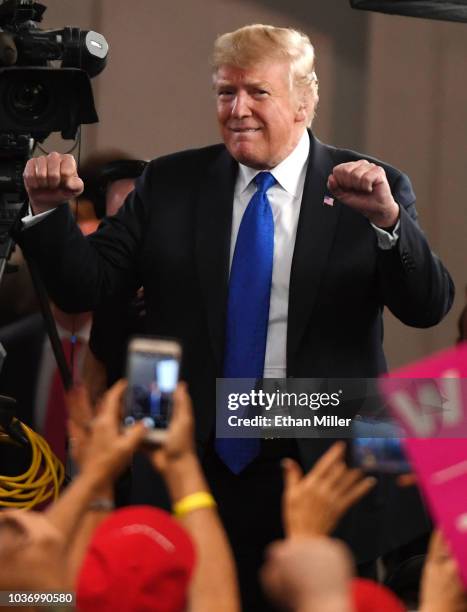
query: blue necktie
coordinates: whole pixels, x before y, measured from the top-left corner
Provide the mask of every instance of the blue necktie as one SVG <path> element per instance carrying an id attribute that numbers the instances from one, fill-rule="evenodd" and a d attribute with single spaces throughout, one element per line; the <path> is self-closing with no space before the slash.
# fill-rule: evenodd
<path id="1" fill-rule="evenodd" d="M 228 378 L 263 378 L 268 325 L 274 249 L 274 220 L 266 192 L 276 181 L 270 172 L 261 172 L 253 179 L 258 189 L 251 199 L 243 216 L 238 233 L 230 274 L 226 332 L 226 339 L 223 377 Z M 260 438 L 217 438 L 216 443 L 216 451 L 225 464 L 237 475 L 260 453 Z"/>

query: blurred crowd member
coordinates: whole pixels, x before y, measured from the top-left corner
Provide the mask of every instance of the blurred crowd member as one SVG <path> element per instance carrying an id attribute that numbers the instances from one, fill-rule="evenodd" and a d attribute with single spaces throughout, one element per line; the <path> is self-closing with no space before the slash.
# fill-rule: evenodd
<path id="1" fill-rule="evenodd" d="M 41 313 L 35 313 L 0 329 L 0 341 L 8 352 L 0 376 L 0 393 L 13 397 L 17 400 L 17 417 L 43 435 L 51 446 L 54 452 L 63 463 L 66 459 L 66 422 L 67 418 L 63 386 L 52 348 Z M 66 361 L 75 381 L 80 379 L 84 360 L 85 349 L 90 336 L 92 313 L 88 312 L 77 314 L 66 313 L 50 302 L 52 313 L 62 345 Z M 83 234 L 87 235 L 97 229 L 98 222 L 92 209 L 73 204 L 72 208 L 76 215 L 78 224 Z"/>
<path id="2" fill-rule="evenodd" d="M 56 362 L 41 312 L 27 317 L 0 329 L 0 340 L 8 353 L 0 377 L 0 393 L 14 397 L 17 401 L 17 417 L 43 434 L 48 429 L 47 421 L 53 422 L 61 411 L 55 407 L 59 401 L 64 407 L 64 396 Z M 51 303 L 52 314 L 55 320 L 68 365 L 76 376 L 79 372 L 83 356 L 82 349 L 88 341 L 91 324 L 91 313 L 82 313 L 78 315 L 66 314 Z M 62 415 L 61 420 L 63 433 L 66 421 Z"/>
<path id="3" fill-rule="evenodd" d="M 352 596 L 355 612 L 406 612 L 407 609 L 402 600 L 401 600 L 386 587 L 381 585 L 370 579 L 358 578 L 353 578 L 351 584 L 352 592 Z"/>
<path id="4" fill-rule="evenodd" d="M 389 590 L 369 580 L 352 578 L 354 568 L 349 551 L 342 543 L 322 536 L 316 537 L 298 537 L 275 543 L 269 548 L 265 564 L 262 569 L 262 583 L 269 596 L 285 610 L 296 612 L 402 612 L 407 609 Z M 422 586 L 422 597 L 419 612 L 467 612 L 467 594 L 461 583 L 457 567 L 439 532 L 434 532 L 431 540 L 429 554 L 424 568 Z"/>
<path id="5" fill-rule="evenodd" d="M 295 612 L 403 612 L 407 609 L 388 589 L 368 579 L 353 578 L 354 563 L 349 550 L 341 541 L 321 536 L 312 538 L 295 538 L 275 543 L 269 548 L 267 558 L 262 570 L 262 582 L 266 591 L 274 602 L 281 605 L 283 609 Z"/>
<path id="6" fill-rule="evenodd" d="M 148 506 L 135 506 L 117 510 L 100 524 L 93 536 L 77 580 L 77 606 L 80 612 L 132 612 L 179 612 L 186 609 L 189 584 L 195 563 L 195 549 L 187 531 L 167 512 Z"/>
<path id="7" fill-rule="evenodd" d="M 360 469 L 347 467 L 345 460 L 345 443 L 336 441 L 305 476 L 297 461 L 287 458 L 282 461 L 284 473 L 284 487 L 282 506 L 284 529 L 287 539 L 272 545 L 268 550 L 267 559 L 261 573 L 263 587 L 270 598 L 288 610 L 304 612 L 350 612 L 354 610 L 351 593 L 351 578 L 353 574 L 353 562 L 349 550 L 342 544 L 327 537 L 335 528 L 346 511 L 373 488 L 376 482 L 373 477 L 365 476 Z"/>
<path id="8" fill-rule="evenodd" d="M 118 421 L 118 405 L 108 402 L 93 423 L 89 444 L 89 455 L 83 463 L 81 473 L 53 504 L 42 514 L 30 511 L 16 510 L 7 510 L 0 513 L 0 591 L 26 590 L 41 591 L 45 589 L 62 590 L 72 590 L 73 578 L 68 569 L 67 560 L 73 537 L 81 520 L 98 493 L 108 482 L 113 480 L 128 463 L 132 454 L 144 436 L 144 427 L 140 424 L 136 424 L 124 434 L 119 432 Z"/>
<path id="9" fill-rule="evenodd" d="M 162 473 L 170 492 L 178 525 L 163 511 L 145 507 L 135 507 L 112 513 L 112 486 L 119 473 L 127 466 L 134 451 L 142 443 L 145 431 L 141 422 L 122 432 L 120 426 L 121 399 L 126 385 L 122 380 L 104 395 L 96 417 L 89 423 L 92 408 L 84 388 L 74 389 L 69 396 L 71 420 L 70 431 L 74 458 L 80 467 L 80 473 L 59 499 L 43 515 L 17 510 L 0 513 L 0 590 L 77 590 L 83 610 L 124 611 L 184 612 L 186 598 L 191 612 L 239 612 L 239 598 L 233 558 L 212 497 L 194 450 L 192 408 L 186 388 L 181 384 L 174 395 L 174 411 L 165 446 L 149 452 L 153 466 Z M 129 592 L 116 608 L 115 600 L 117 580 Z M 136 594 L 136 586 L 127 587 L 130 579 L 136 580 L 145 593 Z M 156 554 L 153 559 L 142 559 L 142 540 L 147 554 Z M 191 584 L 187 585 L 196 555 L 196 566 Z M 171 543 L 179 556 L 178 560 L 170 555 Z M 159 541 L 156 550 L 147 538 Z M 190 546 L 187 534 L 191 537 L 195 550 Z M 134 576 L 138 568 L 145 572 Z M 116 561 L 126 551 L 127 557 Z"/>
<path id="10" fill-rule="evenodd" d="M 284 531 L 289 536 L 300 535 L 311 536 L 315 534 L 322 535 L 330 535 L 335 529 L 348 510 L 370 491 L 376 483 L 376 478 L 365 476 L 359 469 L 349 469 L 345 463 L 345 443 L 339 442 L 332 446 L 304 478 L 297 463 L 290 459 L 283 460 L 285 485 L 283 510 L 284 514 Z M 418 539 L 405 548 L 399 549 L 392 555 L 384 556 L 381 560 L 381 567 L 386 575 L 385 584 L 393 590 L 404 603 L 417 603 L 426 544 L 425 539 Z M 412 485 L 414 480 L 405 478 Z M 376 573 L 370 577 L 376 579 Z"/>
<path id="11" fill-rule="evenodd" d="M 420 612 L 467 612 L 467 593 L 461 582 L 457 565 L 440 531 L 435 531 L 432 536 L 422 578 Z"/>
<path id="12" fill-rule="evenodd" d="M 271 545 L 261 574 L 263 587 L 270 598 L 285 609 L 298 612 L 402 612 L 407 609 L 402 601 L 387 588 L 367 579 L 353 578 L 354 567 L 350 560 L 350 551 L 343 545 L 326 537 L 333 531 L 345 512 L 374 486 L 374 478 L 365 476 L 361 470 L 348 468 L 344 462 L 345 444 L 338 441 L 325 453 L 308 474 L 304 475 L 297 463 L 290 459 L 283 460 L 284 476 L 283 513 L 284 529 L 288 539 Z M 419 612 L 467 612 L 467 594 L 460 581 L 457 567 L 440 533 L 435 531 L 431 539 L 429 551 L 423 571 Z M 412 477 L 403 484 L 414 484 Z"/>
<path id="13" fill-rule="evenodd" d="M 295 612 L 354 612 L 351 595 L 351 580 L 353 573 L 353 562 L 350 552 L 342 542 L 325 537 L 316 537 L 312 539 L 304 538 L 290 539 L 272 544 L 267 551 L 266 562 L 261 571 L 262 584 L 271 599 L 287 610 Z"/>
<path id="14" fill-rule="evenodd" d="M 194 449 L 192 407 L 185 385 L 180 384 L 174 395 L 174 409 L 166 440 L 163 446 L 153 451 L 147 451 L 152 465 L 162 476 L 168 489 L 175 514 L 190 535 L 195 545 L 197 562 L 190 590 L 190 610 L 196 612 L 236 612 L 239 608 L 239 598 L 233 558 L 211 494 Z M 78 589 L 86 591 L 86 600 L 91 607 L 88 585 L 83 582 L 89 578 L 86 567 L 89 562 L 93 565 L 92 576 L 96 575 L 94 542 L 87 553 L 88 544 L 96 528 L 111 513 L 113 498 L 113 482 L 109 480 L 96 494 L 95 502 L 89 509 L 74 538 L 70 563 L 70 570 L 73 575 L 77 575 L 84 559 L 84 566 L 79 579 Z M 69 394 L 70 426 L 70 436 L 74 461 L 79 465 L 92 461 L 92 448 L 89 441 L 90 435 L 88 424 L 93 414 L 93 408 L 85 389 L 81 387 L 74 390 Z M 120 571 L 111 572 L 114 551 L 108 547 L 108 556 L 100 554 L 100 572 L 106 576 L 102 583 L 98 601 L 102 603 L 105 597 L 102 589 L 107 588 L 109 607 L 112 600 L 111 592 L 123 577 Z M 104 404 L 119 405 L 125 385 L 119 382 L 104 396 Z M 135 564 L 144 563 L 143 560 L 134 559 Z M 146 572 L 142 579 L 149 578 Z M 90 554 L 93 560 L 87 561 Z M 92 588 L 98 593 L 95 584 Z M 154 564 L 153 572 L 158 568 Z M 153 579 L 157 584 L 157 575 Z"/>
<path id="15" fill-rule="evenodd" d="M 106 389 L 123 375 L 128 338 L 132 335 L 144 332 L 144 299 L 142 289 L 138 289 L 138 283 L 135 283 L 135 292 L 131 291 L 127 297 L 121 301 L 112 300 L 102 305 L 94 313 L 89 348 L 86 352 L 84 367 L 84 381 L 94 402 L 99 398 Z M 86 187 L 82 197 L 89 199 L 93 202 L 97 217 L 114 216 L 123 204 L 128 194 L 133 190 L 136 178 L 141 175 L 148 162 L 129 158 L 112 150 L 104 155 L 89 157 L 81 169 L 84 174 Z"/>
<path id="16" fill-rule="evenodd" d="M 89 155 L 80 165 L 80 173 L 83 178 L 85 188 L 79 198 L 80 204 L 84 201 L 92 203 L 96 217 L 100 219 L 117 213 L 126 197 L 134 188 L 134 181 L 142 174 L 147 162 L 133 157 L 124 151 L 116 149 L 109 149 Z"/>

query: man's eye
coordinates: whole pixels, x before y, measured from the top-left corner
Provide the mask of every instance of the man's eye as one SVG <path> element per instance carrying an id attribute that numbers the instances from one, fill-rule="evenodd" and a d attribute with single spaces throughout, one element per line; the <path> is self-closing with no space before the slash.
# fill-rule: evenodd
<path id="1" fill-rule="evenodd" d="M 268 96 L 269 94 L 270 93 L 266 90 L 263 90 L 259 89 L 255 91 L 253 95 L 258 98 L 263 98 Z"/>
<path id="2" fill-rule="evenodd" d="M 217 96 L 220 98 L 231 98 L 234 94 L 234 92 L 226 89 L 227 90 L 220 90 L 217 92 Z"/>

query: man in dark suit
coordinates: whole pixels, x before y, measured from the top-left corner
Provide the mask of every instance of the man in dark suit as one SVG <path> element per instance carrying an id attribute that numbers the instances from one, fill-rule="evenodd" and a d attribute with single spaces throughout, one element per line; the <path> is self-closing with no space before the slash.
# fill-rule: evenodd
<path id="1" fill-rule="evenodd" d="M 44 218 L 27 217 L 16 239 L 39 264 L 50 292 L 63 309 L 93 309 L 106 298 L 125 296 L 136 281 L 144 285 L 148 333 L 181 338 L 184 348 L 183 376 L 188 382 L 196 413 L 197 438 L 204 457 L 204 465 L 236 553 L 242 581 L 255 574 L 265 544 L 280 535 L 281 457 L 292 455 L 308 469 L 328 444 L 321 440 L 274 440 L 255 445 L 224 446 L 214 439 L 216 377 L 373 377 L 386 370 L 382 346 L 382 310 L 385 305 L 404 323 L 424 328 L 439 322 L 449 309 L 453 298 L 452 281 L 438 258 L 432 253 L 416 221 L 415 198 L 408 178 L 396 169 L 352 151 L 340 150 L 320 143 L 307 128 L 313 117 L 318 97 L 313 48 L 307 37 L 293 30 L 263 26 L 250 26 L 218 38 L 213 57 L 218 119 L 224 144 L 167 156 L 150 163 L 121 211 L 86 241 L 80 236 L 66 207 L 57 205 L 83 189 L 73 158 L 54 154 L 29 161 L 24 174 L 33 214 Z M 356 518 L 348 518 L 346 533 L 361 563 L 376 558 L 389 545 L 394 547 L 411 537 L 413 525 L 394 525 L 389 532 L 376 518 L 384 507 L 382 490 L 377 490 Z M 266 610 L 254 590 L 243 589 L 245 610 Z"/>

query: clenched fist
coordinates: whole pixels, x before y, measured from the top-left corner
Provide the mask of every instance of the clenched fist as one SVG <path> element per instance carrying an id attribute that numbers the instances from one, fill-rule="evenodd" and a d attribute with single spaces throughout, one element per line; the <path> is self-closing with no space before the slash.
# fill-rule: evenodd
<path id="1" fill-rule="evenodd" d="M 344 163 L 336 166 L 328 179 L 328 187 L 335 198 L 364 215 L 375 225 L 382 228 L 390 228 L 396 224 L 399 216 L 399 207 L 393 197 L 383 168 L 366 160 L 361 161 Z"/>
<path id="2" fill-rule="evenodd" d="M 48 155 L 32 158 L 27 162 L 23 176 L 25 186 L 33 212 L 37 214 L 54 208 L 59 204 L 79 195 L 83 192 L 84 186 L 83 181 L 78 177 L 76 162 L 72 155 L 53 152 Z"/>

